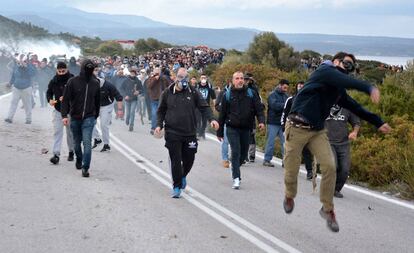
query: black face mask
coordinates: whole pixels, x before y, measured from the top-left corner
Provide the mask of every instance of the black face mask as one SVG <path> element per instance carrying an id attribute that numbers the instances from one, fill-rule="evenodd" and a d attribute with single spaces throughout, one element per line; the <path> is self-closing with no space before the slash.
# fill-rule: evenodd
<path id="1" fill-rule="evenodd" d="M 95 65 L 93 63 L 89 63 L 85 65 L 84 69 L 85 73 L 85 77 L 87 81 L 89 81 L 93 75 L 94 69 L 95 69 Z"/>
<path id="2" fill-rule="evenodd" d="M 354 71 L 355 70 L 355 66 L 353 62 L 345 60 L 343 60 L 342 63 L 344 67 L 347 71 L 349 73 Z"/>
<path id="3" fill-rule="evenodd" d="M 337 66 L 336 65 L 337 70 L 338 70 L 343 73 L 345 74 L 349 74 L 348 70 L 341 68 L 343 67 Z"/>

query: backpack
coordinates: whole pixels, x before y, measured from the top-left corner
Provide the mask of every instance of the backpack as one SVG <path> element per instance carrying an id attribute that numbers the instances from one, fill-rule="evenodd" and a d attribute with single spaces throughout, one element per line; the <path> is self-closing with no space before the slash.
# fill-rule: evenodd
<path id="1" fill-rule="evenodd" d="M 230 102 L 231 92 L 231 90 L 228 86 L 227 88 L 226 86 L 225 91 L 226 102 Z M 247 88 L 247 95 L 249 98 L 253 98 L 254 97 L 253 90 L 251 88 Z"/>

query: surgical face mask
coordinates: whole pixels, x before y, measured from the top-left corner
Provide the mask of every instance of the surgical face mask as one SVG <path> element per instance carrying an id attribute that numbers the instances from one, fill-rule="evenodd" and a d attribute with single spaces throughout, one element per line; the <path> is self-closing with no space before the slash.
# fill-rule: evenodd
<path id="1" fill-rule="evenodd" d="M 205 79 L 201 79 L 201 83 L 204 84 L 208 83 L 207 82 L 207 80 Z"/>

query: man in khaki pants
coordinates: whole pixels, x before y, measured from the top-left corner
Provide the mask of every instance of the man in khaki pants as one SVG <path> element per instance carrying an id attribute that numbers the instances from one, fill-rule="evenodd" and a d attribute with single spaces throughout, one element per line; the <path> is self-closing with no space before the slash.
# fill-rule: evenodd
<path id="1" fill-rule="evenodd" d="M 283 204 L 286 213 L 291 213 L 294 208 L 294 199 L 297 193 L 297 178 L 301 160 L 302 150 L 306 145 L 320 164 L 322 175 L 320 190 L 320 200 L 323 205 L 320 211 L 320 215 L 327 220 L 328 227 L 334 232 L 339 232 L 339 226 L 336 220 L 334 209 L 333 198 L 336 179 L 336 166 L 327 135 L 327 131 L 324 127 L 324 123 L 330 112 L 331 107 L 336 104 L 348 109 L 359 117 L 376 126 L 382 133 L 388 133 L 391 129 L 387 123 L 384 123 L 380 117 L 366 110 L 354 100 L 346 93 L 346 89 L 355 89 L 369 94 L 373 103 L 378 103 L 380 96 L 379 90 L 375 87 L 364 81 L 354 79 L 346 74 L 354 70 L 356 59 L 352 54 L 341 52 L 334 55 L 333 62 L 329 61 L 324 62 L 319 68 L 314 71 L 305 85 L 296 96 L 288 117 L 285 133 L 285 154 L 284 158 L 285 172 L 285 198 Z"/>

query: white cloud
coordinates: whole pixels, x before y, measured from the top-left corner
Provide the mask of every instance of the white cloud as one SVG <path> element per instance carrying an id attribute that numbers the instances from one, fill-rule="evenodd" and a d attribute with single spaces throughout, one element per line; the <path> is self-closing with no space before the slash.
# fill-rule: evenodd
<path id="1" fill-rule="evenodd" d="M 165 8 L 175 8 L 180 9 L 187 8 L 196 10 L 197 9 L 211 9 L 215 8 L 232 10 L 237 9 L 245 10 L 250 9 L 257 9 L 281 7 L 290 9 L 329 8 L 345 8 L 350 7 L 354 8 L 359 6 L 373 4 L 377 4 L 381 2 L 387 2 L 384 0 L 299 0 L 220 0 L 182 0 L 178 2 L 167 0 L 152 0 L 151 2 L 140 0 L 120 0 L 116 1 L 110 0 L 91 1 L 79 0 L 67 1 L 69 3 L 74 3 L 78 6 L 90 10 L 102 6 L 110 7 L 108 11 L 113 12 L 117 12 L 118 9 L 125 9 L 130 11 L 147 10 L 159 10 Z"/>

